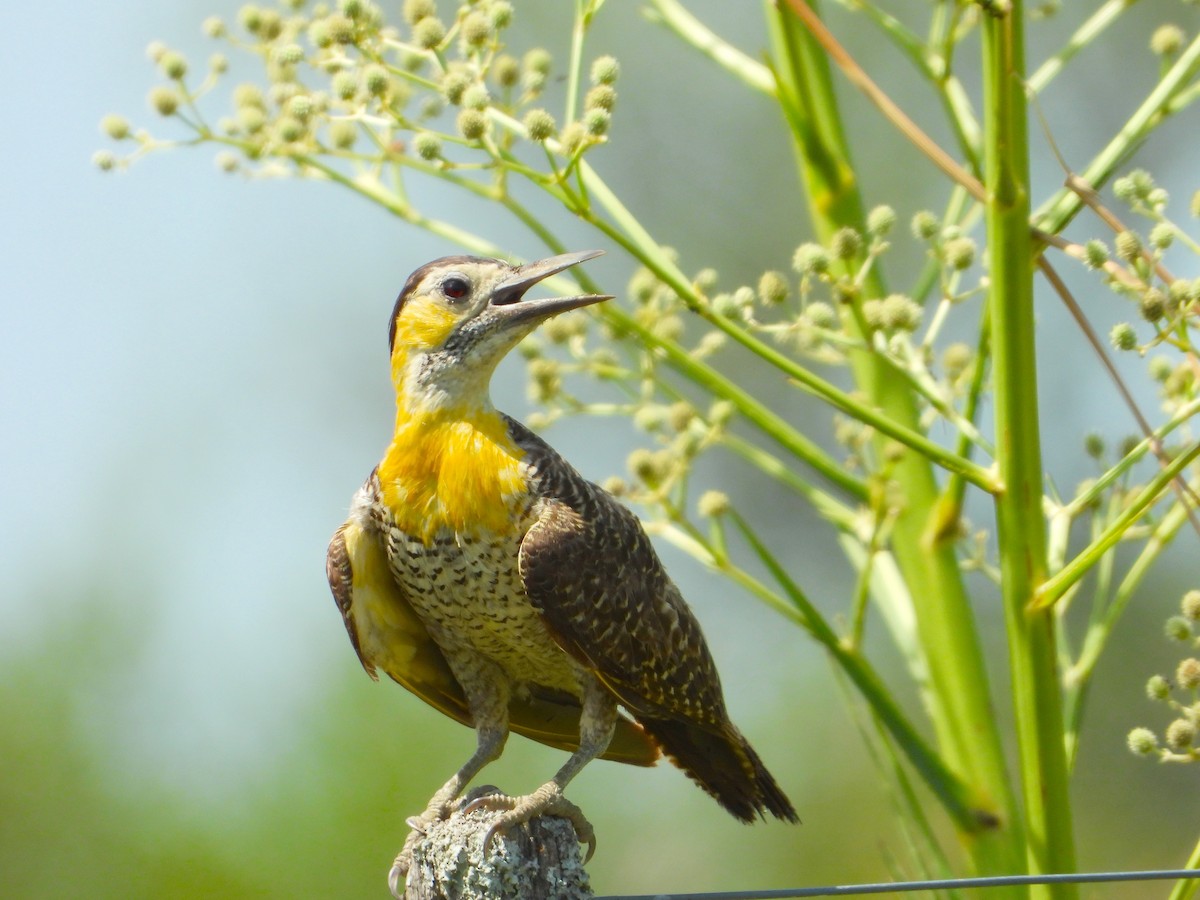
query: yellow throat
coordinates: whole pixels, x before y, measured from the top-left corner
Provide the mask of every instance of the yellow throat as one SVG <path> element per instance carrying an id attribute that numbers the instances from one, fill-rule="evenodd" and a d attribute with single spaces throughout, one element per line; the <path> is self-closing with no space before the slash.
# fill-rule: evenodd
<path id="1" fill-rule="evenodd" d="M 394 437 L 377 471 L 384 499 L 400 529 L 429 545 L 436 534 L 443 529 L 462 534 L 503 534 L 516 527 L 521 501 L 528 488 L 520 466 L 525 453 L 513 442 L 504 420 L 490 405 L 413 407 L 402 399 L 398 404 Z"/>

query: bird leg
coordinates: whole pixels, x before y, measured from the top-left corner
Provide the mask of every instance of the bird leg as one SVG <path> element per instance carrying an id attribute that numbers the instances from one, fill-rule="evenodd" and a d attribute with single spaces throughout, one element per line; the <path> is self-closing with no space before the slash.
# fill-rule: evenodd
<path id="1" fill-rule="evenodd" d="M 593 827 L 577 806 L 562 795 L 568 783 L 592 760 L 604 753 L 612 739 L 617 719 L 617 702 L 590 673 L 584 680 L 584 700 L 580 723 L 580 746 L 551 780 L 528 795 L 512 797 L 501 794 L 493 794 L 477 798 L 464 808 L 467 813 L 480 809 L 506 810 L 490 827 L 484 838 L 485 855 L 494 835 L 501 831 L 543 815 L 557 816 L 568 819 L 574 827 L 580 842 L 589 844 L 585 863 L 591 859 L 596 847 L 596 839 Z"/>
<path id="2" fill-rule="evenodd" d="M 477 737 L 477 749 L 464 765 L 435 793 L 422 813 L 406 820 L 411 829 L 389 872 L 388 883 L 394 898 L 403 897 L 402 882 L 411 865 L 413 848 L 431 823 L 449 818 L 452 803 L 484 766 L 500 757 L 508 735 L 508 708 L 509 694 L 506 681 L 499 677 L 484 677 L 478 668 L 485 664 L 480 660 L 455 656 L 449 660 L 467 696 Z"/>

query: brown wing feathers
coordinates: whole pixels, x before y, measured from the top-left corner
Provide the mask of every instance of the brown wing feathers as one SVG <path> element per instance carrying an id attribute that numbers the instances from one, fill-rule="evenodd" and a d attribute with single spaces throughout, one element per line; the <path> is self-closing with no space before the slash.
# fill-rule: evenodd
<path id="1" fill-rule="evenodd" d="M 539 519 L 522 543 L 520 566 L 525 589 L 559 643 L 597 675 L 664 750 L 695 781 L 736 817 L 748 822 L 765 813 L 796 822 L 795 811 L 750 745 L 727 717 L 718 674 L 697 621 L 662 566 L 638 520 L 614 499 L 582 478 L 550 448 L 514 421 L 510 426 L 518 442 L 529 452 L 542 497 Z"/>

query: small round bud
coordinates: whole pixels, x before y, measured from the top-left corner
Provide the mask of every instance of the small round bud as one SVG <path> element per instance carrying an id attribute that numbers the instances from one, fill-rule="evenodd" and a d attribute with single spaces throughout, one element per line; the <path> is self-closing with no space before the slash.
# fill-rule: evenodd
<path id="1" fill-rule="evenodd" d="M 223 151 L 215 155 L 214 163 L 221 172 L 228 174 L 232 174 L 238 171 L 240 167 L 240 161 L 236 155 L 227 151 Z"/>
<path id="2" fill-rule="evenodd" d="M 665 410 L 659 404 L 648 404 L 639 407 L 635 412 L 633 418 L 634 425 L 640 429 L 651 432 L 659 430 L 665 422 Z"/>
<path id="3" fill-rule="evenodd" d="M 1150 244 L 1157 249 L 1164 250 L 1169 248 L 1173 243 L 1175 236 L 1174 228 L 1169 224 L 1165 222 L 1161 222 L 1153 226 L 1148 236 Z"/>
<path id="4" fill-rule="evenodd" d="M 492 26 L 497 30 L 501 30 L 510 26 L 512 22 L 514 11 L 512 4 L 506 0 L 494 0 L 487 10 Z"/>
<path id="5" fill-rule="evenodd" d="M 1190 640 L 1192 636 L 1192 629 L 1189 621 L 1181 616 L 1173 616 L 1166 621 L 1164 628 L 1164 632 L 1167 638 L 1180 642 L 1184 642 Z"/>
<path id="6" fill-rule="evenodd" d="M 1151 730 L 1146 728 L 1134 728 L 1127 737 L 1127 745 L 1132 753 L 1139 755 L 1148 755 L 1154 752 L 1158 745 L 1157 738 Z"/>
<path id="7" fill-rule="evenodd" d="M 1084 445 L 1085 451 L 1088 456 L 1094 459 L 1100 459 L 1104 454 L 1106 447 L 1105 441 L 1100 434 L 1093 432 L 1085 435 Z"/>
<path id="8" fill-rule="evenodd" d="M 668 408 L 667 419 L 669 425 L 675 432 L 683 432 L 695 418 L 695 412 L 691 404 L 685 401 L 677 401 Z"/>
<path id="9" fill-rule="evenodd" d="M 974 354 L 972 349 L 965 343 L 958 342 L 948 345 L 943 353 L 942 364 L 947 375 L 953 379 L 957 378 L 971 365 Z"/>
<path id="10" fill-rule="evenodd" d="M 947 241 L 943 245 L 942 250 L 945 261 L 951 268 L 961 271 L 971 267 L 976 254 L 976 243 L 969 237 L 957 237 Z"/>
<path id="11" fill-rule="evenodd" d="M 532 109 L 525 116 L 523 122 L 531 141 L 542 142 L 553 137 L 558 130 L 553 116 L 547 111 L 543 109 Z"/>
<path id="12" fill-rule="evenodd" d="M 820 245 L 812 242 L 806 242 L 798 247 L 793 256 L 793 268 L 800 274 L 807 277 L 827 273 L 830 265 L 830 257 L 828 251 Z"/>
<path id="13" fill-rule="evenodd" d="M 1133 231 L 1126 230 L 1117 234 L 1115 238 L 1115 246 L 1117 255 L 1122 259 L 1128 262 L 1132 261 L 1140 257 L 1142 250 L 1142 243 L 1140 237 Z"/>
<path id="14" fill-rule="evenodd" d="M 645 448 L 640 448 L 633 451 L 627 459 L 627 465 L 630 472 L 641 481 L 649 485 L 653 485 L 658 482 L 663 474 L 658 456 L 655 452 Z"/>
<path id="15" fill-rule="evenodd" d="M 402 10 L 403 17 L 410 25 L 414 25 L 422 19 L 436 15 L 436 8 L 434 0 L 405 0 Z"/>
<path id="16" fill-rule="evenodd" d="M 1139 301 L 1139 312 L 1146 321 L 1153 323 L 1162 319 L 1167 312 L 1167 298 L 1163 292 L 1154 288 L 1150 288 L 1143 293 Z"/>
<path id="17" fill-rule="evenodd" d="M 1200 590 L 1191 590 L 1184 594 L 1181 603 L 1181 608 L 1184 616 L 1191 621 L 1200 621 Z"/>
<path id="18" fill-rule="evenodd" d="M 315 103 L 310 95 L 303 94 L 299 94 L 290 98 L 285 106 L 286 112 L 301 121 L 306 123 L 316 110 Z"/>
<path id="19" fill-rule="evenodd" d="M 937 236 L 940 230 L 940 223 L 936 215 L 932 211 L 924 210 L 915 214 L 911 221 L 911 232 L 917 239 L 928 241 Z"/>
<path id="20" fill-rule="evenodd" d="M 100 121 L 100 128 L 103 133 L 115 140 L 121 140 L 130 136 L 131 128 L 129 121 L 123 117 L 115 114 L 108 114 Z"/>
<path id="21" fill-rule="evenodd" d="M 339 0 L 339 8 L 342 13 L 353 19 L 359 19 L 366 13 L 366 3 L 362 0 Z"/>
<path id="22" fill-rule="evenodd" d="M 787 301 L 790 292 L 790 288 L 786 277 L 778 271 L 766 271 L 759 279 L 757 291 L 760 301 L 766 305 L 777 305 Z"/>
<path id="23" fill-rule="evenodd" d="M 593 62 L 590 72 L 591 82 L 598 85 L 610 85 L 616 82 L 620 73 L 619 63 L 614 57 L 606 55 L 598 58 Z"/>
<path id="24" fill-rule="evenodd" d="M 526 53 L 523 58 L 523 67 L 526 71 L 536 73 L 544 76 L 549 74 L 552 63 L 552 58 L 548 51 L 542 48 L 534 48 Z"/>
<path id="25" fill-rule="evenodd" d="M 611 116 L 609 112 L 603 109 L 597 108 L 586 110 L 583 120 L 583 125 L 588 135 L 595 137 L 600 137 L 607 133 L 611 120 Z"/>
<path id="26" fill-rule="evenodd" d="M 92 163 L 99 169 L 106 172 L 114 169 L 117 165 L 117 159 L 111 151 L 105 150 L 98 150 L 92 156 Z"/>
<path id="27" fill-rule="evenodd" d="M 492 26 L 488 17 L 479 11 L 472 11 L 461 20 L 460 33 L 467 44 L 473 47 L 480 47 L 488 41 L 492 34 Z"/>
<path id="28" fill-rule="evenodd" d="M 1148 698 L 1154 701 L 1162 701 L 1168 699 L 1170 692 L 1170 685 L 1166 679 L 1160 675 L 1153 675 L 1147 682 L 1145 690 Z"/>
<path id="29" fill-rule="evenodd" d="M 697 272 L 693 279 L 693 285 L 698 292 L 707 293 L 713 290 L 719 282 L 719 274 L 715 268 L 710 267 L 706 267 Z"/>
<path id="30" fill-rule="evenodd" d="M 869 213 L 866 220 L 866 226 L 868 233 L 877 236 L 884 236 L 890 232 L 895 225 L 896 215 L 894 209 L 886 205 L 880 205 L 872 209 Z"/>
<path id="31" fill-rule="evenodd" d="M 1127 351 L 1137 348 L 1137 336 L 1132 326 L 1127 323 L 1119 323 L 1114 325 L 1110 332 L 1110 342 L 1115 349 Z"/>
<path id="32" fill-rule="evenodd" d="M 298 44 L 294 43 L 290 43 L 276 48 L 272 52 L 272 59 L 277 65 L 284 66 L 296 65 L 304 61 L 305 57 L 304 49 Z"/>
<path id="33" fill-rule="evenodd" d="M 1200 659 L 1188 658 L 1180 662 L 1176 672 L 1176 682 L 1182 689 L 1193 690 L 1200 686 Z"/>
<path id="34" fill-rule="evenodd" d="M 480 140 L 487 131 L 487 119 L 483 112 L 473 109 L 463 109 L 459 114 L 456 121 L 457 130 L 466 139 L 470 141 Z"/>
<path id="35" fill-rule="evenodd" d="M 598 85 L 589 90 L 585 96 L 584 105 L 585 110 L 602 109 L 611 112 L 615 105 L 616 93 L 610 85 Z"/>
<path id="36" fill-rule="evenodd" d="M 418 46 L 424 49 L 431 50 L 438 47 L 444 39 L 446 34 L 445 26 L 437 17 L 430 15 L 421 19 L 413 26 L 412 35 L 413 42 Z"/>
<path id="37" fill-rule="evenodd" d="M 848 226 L 838 229 L 834 234 L 830 243 L 830 248 L 834 257 L 840 260 L 851 260 L 859 253 L 862 243 L 862 238 L 858 231 Z"/>
<path id="38" fill-rule="evenodd" d="M 1109 250 L 1106 244 L 1102 241 L 1098 239 L 1090 239 L 1084 246 L 1084 264 L 1090 269 L 1101 269 L 1109 260 Z"/>
<path id="39" fill-rule="evenodd" d="M 307 33 L 309 41 L 314 47 L 322 49 L 332 46 L 335 41 L 334 36 L 327 20 L 325 19 L 315 19 L 309 26 Z"/>
<path id="40" fill-rule="evenodd" d="M 573 156 L 587 145 L 587 135 L 582 124 L 578 122 L 571 122 L 563 129 L 560 136 L 560 141 L 562 152 L 567 157 Z"/>
<path id="41" fill-rule="evenodd" d="M 491 73 L 494 82 L 502 88 L 510 88 L 516 86 L 520 79 L 520 63 L 514 57 L 507 55 L 501 55 L 496 58 L 492 64 Z"/>
<path id="42" fill-rule="evenodd" d="M 461 101 L 463 106 L 470 109 L 483 110 L 487 108 L 491 100 L 491 97 L 486 87 L 482 84 L 478 83 L 473 83 L 462 94 Z"/>
<path id="43" fill-rule="evenodd" d="M 356 32 L 354 22 L 346 16 L 339 14 L 334 14 L 326 17 L 324 21 L 330 41 L 344 45 L 352 44 L 355 40 Z"/>
<path id="44" fill-rule="evenodd" d="M 238 109 L 236 113 L 236 121 L 241 130 L 250 135 L 256 134 L 262 130 L 266 123 L 266 114 L 262 109 L 252 106 L 245 106 Z"/>
<path id="45" fill-rule="evenodd" d="M 739 308 L 732 294 L 725 292 L 714 295 L 711 299 L 710 304 L 712 312 L 720 316 L 727 318 L 736 316 L 739 312 Z"/>
<path id="46" fill-rule="evenodd" d="M 708 490 L 703 493 L 698 501 L 697 507 L 700 515 L 705 518 L 716 517 L 726 514 L 731 508 L 730 499 L 726 493 L 716 490 Z"/>
<path id="47" fill-rule="evenodd" d="M 227 33 L 227 27 L 223 19 L 217 16 L 210 16 L 203 21 L 202 26 L 202 31 L 206 36 L 214 39 L 224 37 Z"/>
<path id="48" fill-rule="evenodd" d="M 419 157 L 427 161 L 434 161 L 442 156 L 442 140 L 437 134 L 430 132 L 419 132 L 414 136 L 413 145 Z"/>
<path id="49" fill-rule="evenodd" d="M 307 132 L 304 123 L 294 117 L 285 115 L 278 120 L 275 127 L 275 132 L 279 139 L 285 143 L 293 143 L 303 138 Z"/>
<path id="50" fill-rule="evenodd" d="M 277 11 L 269 9 L 262 9 L 260 13 L 259 27 L 256 36 L 265 41 L 273 41 L 281 35 L 283 30 L 283 21 L 281 16 Z"/>
<path id="51" fill-rule="evenodd" d="M 159 114 L 165 116 L 173 115 L 177 111 L 180 101 L 179 94 L 171 87 L 159 86 L 150 91 L 148 98 L 151 107 Z"/>
<path id="52" fill-rule="evenodd" d="M 883 327 L 890 330 L 903 331 L 913 331 L 919 326 L 922 312 L 921 306 L 904 294 L 891 294 L 881 302 L 880 315 Z"/>
<path id="53" fill-rule="evenodd" d="M 461 104 L 467 88 L 471 86 L 471 78 L 463 71 L 450 71 L 442 78 L 441 85 L 442 93 L 450 103 L 457 105 Z"/>
<path id="54" fill-rule="evenodd" d="M 1177 311 L 1192 302 L 1193 284 L 1188 279 L 1177 278 L 1168 285 L 1167 294 L 1168 309 L 1172 312 Z"/>
<path id="55" fill-rule="evenodd" d="M 1196 725 L 1187 719 L 1180 718 L 1173 721 L 1168 725 L 1164 735 L 1164 742 L 1171 749 L 1177 752 L 1185 751 L 1190 748 L 1196 736 Z"/>
<path id="56" fill-rule="evenodd" d="M 344 70 L 336 73 L 331 80 L 331 88 L 334 95 L 341 100 L 346 101 L 352 100 L 358 92 L 358 78 L 353 71 Z"/>
<path id="57" fill-rule="evenodd" d="M 254 107 L 266 111 L 266 102 L 260 89 L 255 84 L 245 83 L 235 87 L 233 94 L 234 105 L 239 108 L 244 107 Z"/>
<path id="58" fill-rule="evenodd" d="M 168 52 L 167 46 L 162 41 L 152 41 L 146 48 L 145 52 L 147 57 L 153 62 L 158 64 L 163 56 Z"/>
<path id="59" fill-rule="evenodd" d="M 339 149 L 346 150 L 351 148 L 357 140 L 359 129 L 355 122 L 344 119 L 332 121 L 329 127 L 329 138 L 332 144 Z"/>
<path id="60" fill-rule="evenodd" d="M 1173 24 L 1165 24 L 1158 27 L 1152 34 L 1149 45 L 1152 53 L 1163 57 L 1176 55 L 1180 51 L 1187 37 L 1182 29 Z"/>
<path id="61" fill-rule="evenodd" d="M 1164 382 L 1173 374 L 1175 367 L 1173 361 L 1169 358 L 1161 355 L 1152 358 L 1149 362 L 1148 367 L 1149 373 L 1154 380 L 1160 383 Z"/>
<path id="62" fill-rule="evenodd" d="M 208 64 L 210 72 L 216 75 L 222 75 L 228 70 L 229 64 L 228 59 L 223 53 L 214 53 L 209 57 Z"/>
<path id="63" fill-rule="evenodd" d="M 804 316 L 813 326 L 827 330 L 837 327 L 838 321 L 836 313 L 830 305 L 822 301 L 815 301 L 808 304 L 804 311 Z"/>
<path id="64" fill-rule="evenodd" d="M 606 491 L 614 496 L 618 497 L 629 494 L 629 486 L 627 482 L 619 476 L 610 476 L 601 483 L 601 487 Z"/>
<path id="65" fill-rule="evenodd" d="M 383 96 L 387 91 L 390 83 L 390 79 L 387 69 L 379 64 L 370 64 L 363 69 L 363 84 L 370 95 L 377 97 Z"/>
<path id="66" fill-rule="evenodd" d="M 181 80 L 187 74 L 187 61 L 183 55 L 174 51 L 165 51 L 158 60 L 160 69 L 166 77 L 175 80 Z"/>

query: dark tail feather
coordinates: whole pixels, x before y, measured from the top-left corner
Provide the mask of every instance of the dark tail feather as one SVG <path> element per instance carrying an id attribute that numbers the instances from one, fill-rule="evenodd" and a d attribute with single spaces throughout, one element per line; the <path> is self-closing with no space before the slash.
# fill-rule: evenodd
<path id="1" fill-rule="evenodd" d="M 661 745 L 665 753 L 698 784 L 735 817 L 745 822 L 753 822 L 757 816 L 765 817 L 768 812 L 778 818 L 792 822 L 799 822 L 794 808 L 744 737 L 729 723 L 722 732 L 712 732 L 685 721 L 640 718 L 641 724 Z"/>

